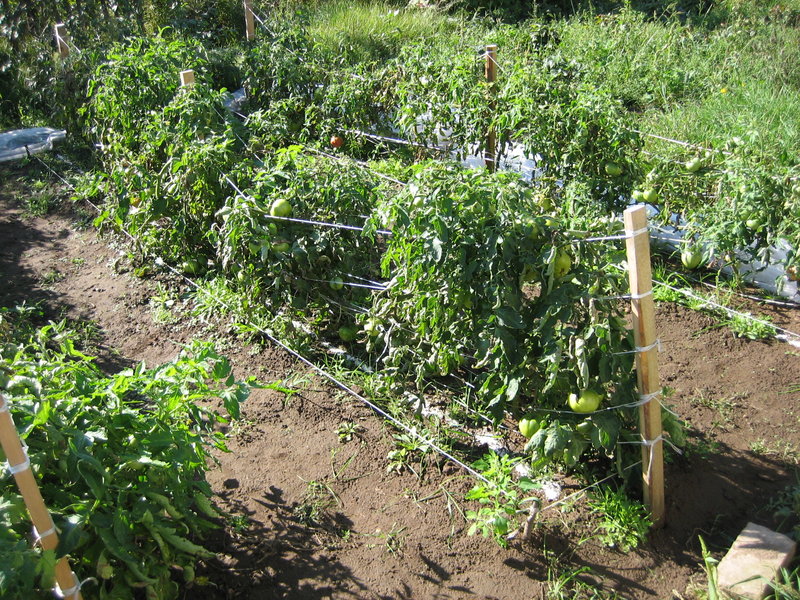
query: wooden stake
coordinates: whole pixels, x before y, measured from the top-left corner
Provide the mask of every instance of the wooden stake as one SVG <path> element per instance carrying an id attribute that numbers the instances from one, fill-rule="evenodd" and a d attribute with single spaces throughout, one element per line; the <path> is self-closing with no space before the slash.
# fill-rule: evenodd
<path id="1" fill-rule="evenodd" d="M 195 75 L 193 70 L 185 70 L 180 72 L 181 86 L 187 86 L 191 85 L 195 83 Z"/>
<path id="2" fill-rule="evenodd" d="M 255 39 L 255 31 L 254 14 L 252 8 L 252 0 L 244 0 L 245 23 L 246 27 L 246 40 L 251 41 Z"/>
<path id="3" fill-rule="evenodd" d="M 45 504 L 33 474 L 26 451 L 23 447 L 9 410 L 9 404 L 5 397 L 0 394 L 0 443 L 7 459 L 34 526 L 40 537 L 41 547 L 45 550 L 55 550 L 58 544 L 58 538 L 52 518 Z M 77 579 L 70 567 L 66 557 L 62 557 L 55 565 L 55 579 L 66 600 L 82 600 Z"/>
<path id="4" fill-rule="evenodd" d="M 497 45 L 486 45 L 485 75 L 489 88 L 488 110 L 491 116 L 495 112 L 494 85 L 496 81 L 497 69 Z M 490 172 L 496 171 L 495 153 L 496 149 L 496 135 L 494 127 L 490 126 L 487 132 L 486 143 L 484 154 L 485 165 Z"/>
<path id="5" fill-rule="evenodd" d="M 69 56 L 70 52 L 68 44 L 68 36 L 65 24 L 61 23 L 55 25 L 55 36 L 60 56 L 63 59 Z"/>
<path id="6" fill-rule="evenodd" d="M 665 516 L 661 405 L 656 396 L 661 390 L 658 371 L 657 346 L 655 323 L 655 307 L 652 292 L 652 277 L 650 257 L 650 246 L 646 207 L 642 204 L 625 209 L 624 216 L 628 265 L 632 304 L 633 324 L 636 348 L 636 363 L 638 388 L 642 397 L 651 397 L 650 401 L 640 406 L 640 431 L 644 444 L 642 450 L 644 499 L 651 512 L 654 528 L 663 525 Z"/>

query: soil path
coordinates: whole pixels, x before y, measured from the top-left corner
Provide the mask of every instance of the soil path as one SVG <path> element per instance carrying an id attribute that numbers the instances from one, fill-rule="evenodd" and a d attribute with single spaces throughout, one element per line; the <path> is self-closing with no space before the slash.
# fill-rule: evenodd
<path id="1" fill-rule="evenodd" d="M 265 381 L 286 380 L 293 394 L 257 389 L 244 407 L 242 423 L 235 424 L 229 449 L 209 478 L 223 506 L 234 515 L 229 528 L 210 542 L 222 557 L 201 569 L 207 584 L 186 590 L 184 598 L 311 598 L 418 599 L 494 598 L 508 600 L 547 597 L 547 590 L 584 568 L 578 580 L 604 589 L 601 597 L 642 598 L 692 597 L 686 590 L 703 581 L 698 539 L 701 534 L 715 551 L 724 551 L 748 520 L 787 530 L 793 523 L 779 523 L 770 504 L 795 480 L 800 449 L 800 349 L 784 343 L 741 340 L 703 315 L 672 305 L 658 306 L 658 332 L 664 348 L 660 356 L 662 379 L 674 391 L 668 401 L 691 426 L 688 451 L 667 464 L 667 526 L 651 535 L 647 544 L 627 554 L 605 546 L 598 538 L 598 517 L 587 510 L 584 499 L 544 514 L 529 541 L 504 549 L 480 537 L 468 537 L 461 512 L 470 508 L 462 496 L 471 484 L 456 466 L 432 459 L 421 478 L 409 471 L 387 473 L 387 454 L 395 448 L 392 431 L 368 409 L 319 380 L 281 351 L 243 343 L 217 326 L 179 308 L 192 305 L 179 281 L 133 277 L 124 252 L 89 228 L 79 227 L 79 214 L 57 214 L 39 218 L 28 217 L 17 201 L 31 191 L 19 168 L 0 168 L 0 305 L 40 302 L 49 318 L 66 317 L 80 322 L 103 368 L 113 369 L 142 359 L 151 365 L 174 357 L 180 345 L 194 336 L 217 339 L 241 376 L 254 375 Z M 800 310 L 768 309 L 777 323 L 800 332 Z M 344 422 L 358 426 L 350 441 L 341 441 L 336 429 Z M 578 489 L 565 482 L 564 494 Z"/>

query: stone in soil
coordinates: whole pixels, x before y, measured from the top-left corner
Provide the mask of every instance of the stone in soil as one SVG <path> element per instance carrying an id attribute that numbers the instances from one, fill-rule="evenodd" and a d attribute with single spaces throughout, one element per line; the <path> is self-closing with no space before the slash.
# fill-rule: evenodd
<path id="1" fill-rule="evenodd" d="M 796 543 L 786 536 L 754 523 L 748 523 L 737 538 L 726 555 L 719 564 L 717 570 L 719 587 L 737 598 L 760 600 L 770 592 L 770 583 L 782 568 L 788 566 L 794 556 L 796 548 Z"/>

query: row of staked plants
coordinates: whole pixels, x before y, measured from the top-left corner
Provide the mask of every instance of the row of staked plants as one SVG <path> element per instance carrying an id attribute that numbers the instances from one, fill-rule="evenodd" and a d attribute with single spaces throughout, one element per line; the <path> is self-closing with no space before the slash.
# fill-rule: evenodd
<path id="1" fill-rule="evenodd" d="M 85 581 L 82 593 L 84 598 L 147 598 L 170 600 L 178 597 L 180 581 L 192 583 L 197 561 L 214 555 L 204 545 L 203 536 L 222 525 L 222 514 L 214 507 L 205 474 L 213 460 L 213 451 L 226 451 L 225 438 L 219 427 L 239 417 L 239 406 L 248 396 L 252 382 L 234 380 L 229 362 L 208 343 L 195 342 L 181 350 L 176 359 L 151 369 L 140 364 L 111 375 L 103 373 L 91 357 L 80 351 L 81 336 L 64 321 L 41 324 L 42 314 L 31 306 L 0 310 L 0 387 L 25 446 L 43 496 L 60 536 L 57 550 L 41 551 L 31 547 L 31 531 L 26 507 L 9 472 L 0 477 L 0 595 L 4 598 L 51 598 L 56 560 L 68 554 L 79 581 Z"/>
<path id="2" fill-rule="evenodd" d="M 101 166 L 81 183 L 82 193 L 103 204 L 99 223 L 122 226 L 136 237 L 144 254 L 158 255 L 188 274 L 226 279 L 248 306 L 267 306 L 286 323 L 283 332 L 306 344 L 308 328 L 324 340 L 345 345 L 350 353 L 375 366 L 389 393 L 410 387 L 423 392 L 431 380 L 451 378 L 472 391 L 472 408 L 499 423 L 508 414 L 538 423 L 526 449 L 533 462 L 576 464 L 585 452 L 613 456 L 621 436 L 634 436 L 633 410 L 624 407 L 636 400 L 632 376 L 632 341 L 618 299 L 628 288 L 620 242 L 583 242 L 581 238 L 619 235 L 620 220 L 597 216 L 593 206 L 609 193 L 596 172 L 584 180 L 581 197 L 565 195 L 551 177 L 529 184 L 514 174 L 465 169 L 446 160 L 392 156 L 354 138 L 343 148 L 367 161 L 358 163 L 342 151 L 335 154 L 315 148 L 314 140 L 348 128 L 350 115 L 338 112 L 340 101 L 326 101 L 328 92 L 351 98 L 343 83 L 327 87 L 296 71 L 300 65 L 313 70 L 313 60 L 297 60 L 303 44 L 278 54 L 278 37 L 257 47 L 255 66 L 248 66 L 249 116 L 235 115 L 224 107 L 224 96 L 204 82 L 202 46 L 155 37 L 115 48 L 89 85 L 86 125 L 102 146 Z M 566 400 L 587 391 L 601 398 L 601 411 L 575 411 Z M 389 119 L 386 85 L 355 118 L 368 119 L 367 108 Z M 190 55 L 199 83 L 180 89 L 176 75 Z M 395 80 L 394 91 L 410 85 L 408 78 Z M 587 120 L 598 114 L 583 106 Z M 579 172 L 565 165 L 564 175 Z"/>
<path id="3" fill-rule="evenodd" d="M 211 12 L 190 4 L 170 7 L 144 4 L 129 7 L 130 19 L 121 18 L 125 5 L 108 22 L 118 26 L 96 32 L 98 39 L 77 39 L 84 49 L 60 64 L 38 58 L 27 62 L 53 66 L 40 73 L 18 71 L 17 81 L 38 82 L 14 93 L 15 83 L 9 79 L 7 102 L 43 106 L 56 102 L 71 133 L 91 145 L 99 140 L 80 114 L 86 89 L 96 67 L 109 60 L 109 44 L 125 35 L 147 33 L 150 45 L 164 24 L 163 37 L 172 41 L 177 68 L 195 68 L 214 89 L 245 86 L 251 100 L 251 123 L 258 132 L 251 145 L 258 152 L 295 143 L 316 144 L 334 134 L 356 130 L 403 137 L 425 146 L 439 146 L 446 131 L 448 147 L 459 153 L 481 150 L 489 126 L 497 132 L 500 156 L 516 149 L 537 160 L 537 175 L 565 183 L 559 194 L 565 203 L 580 203 L 603 216 L 624 206 L 631 198 L 658 206 L 665 224 L 676 214 L 685 216 L 687 239 L 703 250 L 703 259 L 734 263 L 754 258 L 766 262 L 777 245 L 787 251 L 786 266 L 796 276 L 800 215 L 800 173 L 792 150 L 753 127 L 746 135 L 694 140 L 698 145 L 676 145 L 639 134 L 649 126 L 639 120 L 641 111 L 692 102 L 713 92 L 725 100 L 747 90 L 726 43 L 749 34 L 755 45 L 767 45 L 765 24 L 750 19 L 686 40 L 682 24 L 665 15 L 658 22 L 627 6 L 601 18 L 578 17 L 568 22 L 534 19 L 514 26 L 450 15 L 437 8 L 396 8 L 387 4 L 345 6 L 335 2 L 301 6 L 287 2 L 260 12 L 256 43 L 241 44 L 240 9 L 224 3 Z M 483 79 L 483 49 L 488 41 L 500 45 L 498 83 L 489 87 Z M 365 156 L 375 149 L 368 137 L 345 135 L 345 148 L 350 154 Z M 151 72 L 135 71 L 144 86 L 154 77 L 172 77 L 169 71 L 156 74 L 154 62 Z M 660 69 L 655 45 L 669 49 L 669 69 Z M 789 75 L 766 63 L 769 78 L 791 83 Z M 19 14 L 8 31 L 22 37 L 28 30 Z M 722 64 L 718 73 L 705 72 L 698 57 Z M 10 58 L 2 77 L 10 78 L 20 62 Z M 742 52 L 741 60 L 761 60 L 757 46 L 749 54 Z M 624 59 L 632 54 L 640 69 L 634 73 Z M 75 21 L 75 30 L 85 35 L 90 29 Z M 123 86 L 135 87 L 134 79 L 119 78 Z M 181 55 L 175 44 L 192 50 Z M 418 154 L 431 155 L 435 152 L 418 148 Z M 133 90 L 132 99 L 148 92 Z M 24 13 L 23 1 L 15 13 Z"/>

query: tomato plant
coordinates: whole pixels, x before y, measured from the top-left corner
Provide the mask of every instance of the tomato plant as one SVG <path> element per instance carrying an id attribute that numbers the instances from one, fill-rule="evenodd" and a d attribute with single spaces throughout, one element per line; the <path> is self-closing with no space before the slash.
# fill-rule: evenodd
<path id="1" fill-rule="evenodd" d="M 214 556 L 199 543 L 203 534 L 218 526 L 205 473 L 213 461 L 212 448 L 226 451 L 225 438 L 216 425 L 239 417 L 239 404 L 248 397 L 249 384 L 234 379 L 229 362 L 215 352 L 212 346 L 198 341 L 183 350 L 177 359 L 151 370 L 139 365 L 108 377 L 76 348 L 76 336 L 62 321 L 37 328 L 14 311 L 2 311 L 1 318 L 0 377 L 4 395 L 8 397 L 15 424 L 28 447 L 31 464 L 40 481 L 40 489 L 60 531 L 58 552 L 70 555 L 78 580 L 97 576 L 98 597 L 135 598 L 137 588 L 144 588 L 150 597 L 168 600 L 179 595 L 172 569 L 178 569 L 186 582 L 192 582 L 196 560 Z M 55 557 L 33 551 L 15 553 L 28 544 L 29 523 L 12 478 L 0 480 L 0 537 L 4 542 L 0 555 L 12 549 L 14 559 L 0 562 L 0 593 L 27 591 L 27 598 L 41 579 L 43 597 L 49 596 Z M 207 408 L 203 401 L 217 397 L 225 411 Z"/>

